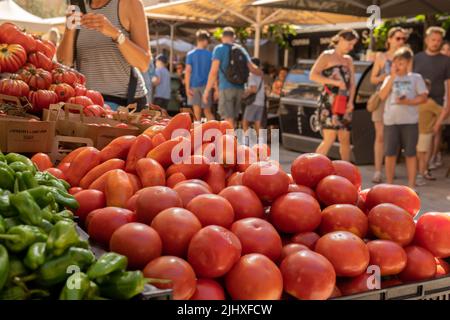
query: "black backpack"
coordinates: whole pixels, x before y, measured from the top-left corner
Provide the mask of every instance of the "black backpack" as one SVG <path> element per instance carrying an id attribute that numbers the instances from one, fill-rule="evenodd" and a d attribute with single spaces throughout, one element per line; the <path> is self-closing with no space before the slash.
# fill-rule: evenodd
<path id="1" fill-rule="evenodd" d="M 242 85 L 247 83 L 249 77 L 250 71 L 248 67 L 248 62 L 247 57 L 240 46 L 236 44 L 228 45 L 230 49 L 229 54 L 229 62 L 228 66 L 225 71 L 222 70 L 226 78 L 230 83 L 238 85 Z"/>

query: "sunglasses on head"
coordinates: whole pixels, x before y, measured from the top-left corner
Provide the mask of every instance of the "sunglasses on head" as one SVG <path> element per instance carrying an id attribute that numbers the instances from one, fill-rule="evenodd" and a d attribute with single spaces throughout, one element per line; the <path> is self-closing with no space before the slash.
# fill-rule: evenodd
<path id="1" fill-rule="evenodd" d="M 344 40 L 349 41 L 353 41 L 353 40 L 357 39 L 357 38 L 354 33 L 350 32 L 346 32 L 348 33 L 343 33 L 341 36 Z"/>

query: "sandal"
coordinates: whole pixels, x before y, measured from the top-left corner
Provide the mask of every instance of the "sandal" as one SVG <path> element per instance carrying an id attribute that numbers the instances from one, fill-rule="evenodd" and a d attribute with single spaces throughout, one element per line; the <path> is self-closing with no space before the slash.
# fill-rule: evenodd
<path id="1" fill-rule="evenodd" d="M 424 179 L 432 181 L 435 181 L 436 180 L 435 176 L 434 178 L 430 172 L 426 172 L 424 176 L 423 175 Z"/>
<path id="2" fill-rule="evenodd" d="M 381 172 L 377 171 L 379 172 L 375 172 L 372 180 L 373 183 L 378 184 L 382 183 L 382 176 Z"/>

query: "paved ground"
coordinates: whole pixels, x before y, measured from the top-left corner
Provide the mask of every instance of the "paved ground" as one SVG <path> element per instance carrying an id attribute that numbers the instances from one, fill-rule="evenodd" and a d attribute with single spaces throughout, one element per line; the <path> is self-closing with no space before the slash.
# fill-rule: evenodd
<path id="1" fill-rule="evenodd" d="M 445 176 L 447 169 L 450 165 L 450 157 L 447 157 L 444 162 L 445 163 L 445 167 L 433 172 L 433 175 L 438 178 L 436 181 L 429 182 L 426 186 L 418 187 L 417 188 L 422 201 L 422 206 L 421 213 L 432 211 L 443 211 L 447 212 L 450 211 L 450 201 L 445 198 L 450 195 L 450 179 L 444 177 Z M 286 171 L 290 173 L 290 163 L 300 154 L 298 153 L 287 150 L 281 147 L 280 150 L 280 162 Z M 371 180 L 374 172 L 373 166 L 360 166 L 360 168 L 363 180 L 363 188 L 368 188 L 372 186 Z M 404 163 L 401 163 L 398 167 L 396 174 L 397 178 L 396 183 L 401 184 L 407 184 L 406 173 L 406 169 Z"/>

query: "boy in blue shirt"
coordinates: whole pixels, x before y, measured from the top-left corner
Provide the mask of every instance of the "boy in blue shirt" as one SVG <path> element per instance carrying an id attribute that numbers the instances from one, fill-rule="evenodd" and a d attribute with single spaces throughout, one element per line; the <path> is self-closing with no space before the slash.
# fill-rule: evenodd
<path id="1" fill-rule="evenodd" d="M 212 53 L 206 49 L 209 44 L 210 36 L 208 32 L 204 30 L 199 30 L 196 34 L 197 47 L 187 54 L 186 62 L 185 81 L 186 91 L 188 98 L 188 105 L 192 105 L 196 121 L 197 120 L 201 120 L 202 113 L 202 109 L 208 121 L 214 120 L 214 116 L 211 110 L 212 100 L 212 95 L 209 93 L 208 100 L 205 104 L 202 98 L 205 91 L 212 62 Z"/>
<path id="2" fill-rule="evenodd" d="M 208 101 L 208 98 L 218 78 L 219 80 L 219 113 L 222 118 L 230 123 L 234 127 L 241 111 L 241 98 L 244 91 L 244 84 L 234 84 L 230 82 L 225 74 L 229 64 L 231 47 L 234 45 L 235 39 L 235 33 L 234 29 L 230 27 L 225 27 L 222 36 L 222 44 L 216 46 L 213 52 L 213 59 L 207 85 L 203 97 L 204 102 Z M 249 54 L 244 48 L 240 47 L 240 49 L 246 57 L 247 65 L 250 72 L 259 76 L 263 76 L 263 72 L 255 65 L 251 61 Z"/>

